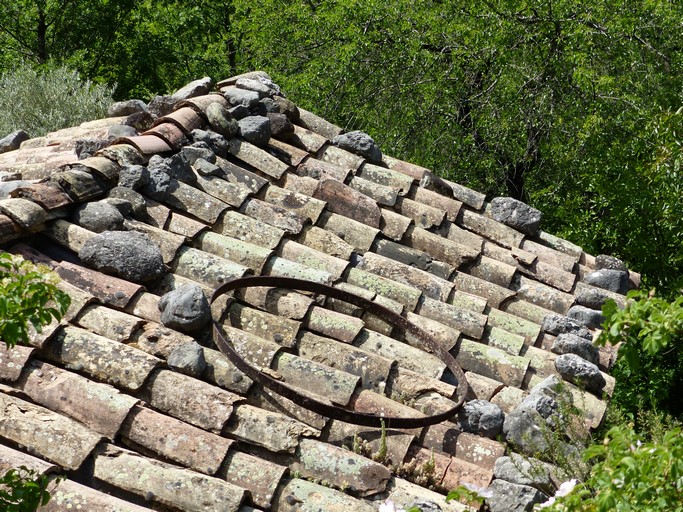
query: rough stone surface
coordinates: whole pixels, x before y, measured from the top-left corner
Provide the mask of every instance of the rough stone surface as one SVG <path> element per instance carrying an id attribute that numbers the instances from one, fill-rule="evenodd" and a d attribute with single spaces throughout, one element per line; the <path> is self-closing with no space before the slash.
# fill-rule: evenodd
<path id="1" fill-rule="evenodd" d="M 271 128 L 272 136 L 282 138 L 286 138 L 294 133 L 294 129 L 293 125 L 289 119 L 285 114 L 279 113 L 268 113 L 267 118 L 269 119 Z"/>
<path id="2" fill-rule="evenodd" d="M 492 200 L 491 205 L 491 212 L 494 219 L 526 234 L 532 235 L 537 232 L 540 224 L 542 215 L 540 211 L 518 200 L 508 197 L 497 197 Z"/>
<path id="3" fill-rule="evenodd" d="M 579 356 L 594 364 L 598 364 L 599 360 L 599 350 L 593 343 L 586 339 L 573 334 L 565 333 L 558 336 L 551 347 L 551 351 L 557 354 L 564 354 L 571 353 Z"/>
<path id="4" fill-rule="evenodd" d="M 234 136 L 238 132 L 239 126 L 236 120 L 230 112 L 218 102 L 216 102 L 209 105 L 209 106 L 206 110 L 207 119 L 213 130 L 228 139 Z"/>
<path id="5" fill-rule="evenodd" d="M 167 364 L 171 367 L 183 373 L 191 376 L 200 377 L 205 369 L 206 365 L 203 349 L 197 342 L 185 343 L 175 346 L 172 350 L 167 359 Z"/>
<path id="6" fill-rule="evenodd" d="M 586 288 L 577 293 L 576 300 L 578 304 L 589 308 L 598 310 L 602 308 L 602 306 L 609 297 L 607 294 L 596 288 Z"/>
<path id="7" fill-rule="evenodd" d="M 248 108 L 255 106 L 259 100 L 259 96 L 256 92 L 248 90 L 230 87 L 225 89 L 223 92 L 224 96 L 232 106 L 242 105 Z"/>
<path id="8" fill-rule="evenodd" d="M 517 409 L 522 410 L 536 411 L 545 421 L 546 425 L 553 428 L 562 422 L 561 401 L 569 405 L 573 402 L 572 395 L 562 389 L 562 383 L 556 375 L 550 375 L 531 389 L 529 393 L 519 405 Z"/>
<path id="9" fill-rule="evenodd" d="M 142 195 L 130 188 L 126 187 L 116 187 L 111 189 L 108 196 L 109 198 L 125 200 L 131 204 L 133 215 L 137 218 L 145 217 L 146 211 L 146 204 Z"/>
<path id="10" fill-rule="evenodd" d="M 628 269 L 624 262 L 617 258 L 613 256 L 607 255 L 597 255 L 595 261 L 595 266 L 596 270 L 608 269 L 628 271 Z"/>
<path id="11" fill-rule="evenodd" d="M 584 307 L 585 306 L 576 305 L 571 307 L 567 313 L 567 316 L 582 325 L 590 329 L 599 328 L 605 320 L 600 311 Z"/>
<path id="12" fill-rule="evenodd" d="M 158 201 L 163 201 L 166 197 L 172 184 L 171 171 L 167 164 L 159 157 L 156 154 L 150 161 L 147 168 L 148 169 L 149 179 L 142 189 L 143 193 Z"/>
<path id="13" fill-rule="evenodd" d="M 152 242 L 149 237 L 141 233 L 124 231 L 106 231 L 93 236 L 87 240 L 79 252 L 79 258 L 88 265 L 104 273 L 114 275 L 135 282 L 143 282 L 152 280 L 162 275 L 165 270 L 160 248 Z"/>
<path id="14" fill-rule="evenodd" d="M 101 201 L 96 202 L 87 203 L 76 210 L 73 216 L 74 222 L 87 229 L 94 232 L 99 233 L 106 231 L 117 231 L 123 228 L 124 217 L 117 208 L 107 202 Z"/>
<path id="15" fill-rule="evenodd" d="M 215 155 L 225 158 L 228 152 L 228 144 L 226 139 L 220 134 L 211 130 L 206 131 L 204 130 L 196 129 L 191 132 L 191 134 L 196 143 L 200 142 L 207 145 Z"/>
<path id="16" fill-rule="evenodd" d="M 269 119 L 267 117 L 259 116 L 247 116 L 239 121 L 239 134 L 247 141 L 257 146 L 262 147 L 266 145 L 271 136 L 271 128 Z"/>
<path id="17" fill-rule="evenodd" d="M 595 393 L 600 393 L 606 384 L 606 382 L 598 367 L 575 354 L 563 354 L 558 357 L 555 362 L 555 367 L 559 374 L 566 380 Z"/>
<path id="18" fill-rule="evenodd" d="M 408 504 L 404 509 L 409 510 L 414 507 L 415 507 L 422 512 L 442 512 L 442 508 L 439 505 L 432 501 L 424 500 L 418 500 Z"/>
<path id="19" fill-rule="evenodd" d="M 191 146 L 182 147 L 181 153 L 189 165 L 193 165 L 198 159 L 202 159 L 211 163 L 216 163 L 216 156 L 206 142 L 202 141 L 198 141 Z"/>
<path id="20" fill-rule="evenodd" d="M 509 456 L 504 456 L 497 459 L 494 468 L 494 474 L 495 478 L 521 485 L 531 486 L 544 492 L 549 492 L 552 488 L 552 482 L 549 471 L 547 466 L 540 461 L 521 456 L 518 454 L 513 453 Z"/>
<path id="21" fill-rule="evenodd" d="M 245 78 L 241 78 L 236 81 L 235 85 L 237 88 L 252 91 L 258 94 L 260 98 L 264 98 L 272 95 L 276 93 L 275 89 L 271 89 L 268 84 L 256 79 Z"/>
<path id="22" fill-rule="evenodd" d="M 30 138 L 29 134 L 23 130 L 17 130 L 0 139 L 0 154 L 11 151 L 19 149 L 22 142 Z"/>
<path id="23" fill-rule="evenodd" d="M 300 114 L 298 109 L 294 103 L 286 98 L 277 96 L 273 98 L 274 103 L 278 106 L 278 112 L 285 114 L 294 124 L 300 119 Z"/>
<path id="24" fill-rule="evenodd" d="M 584 281 L 588 284 L 614 292 L 624 294 L 629 290 L 629 275 L 628 271 L 622 270 L 616 270 L 607 268 L 605 269 L 597 270 L 587 275 Z"/>
<path id="25" fill-rule="evenodd" d="M 543 453 L 549 448 L 547 437 L 547 426 L 544 418 L 535 409 L 529 409 L 517 408 L 506 415 L 503 427 L 503 434 L 508 442 L 524 453 L 528 454 Z"/>
<path id="26" fill-rule="evenodd" d="M 144 101 L 137 99 L 129 99 L 131 100 L 122 101 L 113 103 L 108 109 L 107 113 L 109 117 L 113 117 L 128 116 L 135 113 L 147 111 L 147 105 Z"/>
<path id="27" fill-rule="evenodd" d="M 158 154 L 153 156 L 148 164 L 148 168 L 162 163 L 165 164 L 171 177 L 189 184 L 192 185 L 196 184 L 196 176 L 192 169 L 191 165 L 188 163 L 183 153 L 177 153 L 163 160 Z"/>
<path id="28" fill-rule="evenodd" d="M 129 115 L 121 124 L 129 126 L 135 129 L 136 131 L 141 132 L 145 131 L 151 128 L 157 116 L 148 111 L 143 111 L 141 112 L 137 112 Z"/>
<path id="29" fill-rule="evenodd" d="M 211 89 L 213 82 L 210 77 L 203 77 L 203 78 L 195 80 L 191 82 L 172 94 L 171 98 L 176 102 L 194 97 L 208 94 Z"/>
<path id="30" fill-rule="evenodd" d="M 334 145 L 343 149 L 362 156 L 370 162 L 382 165 L 382 152 L 371 137 L 366 133 L 359 131 L 353 131 L 338 135 L 331 141 Z"/>
<path id="31" fill-rule="evenodd" d="M 224 174 L 221 168 L 203 159 L 197 159 L 194 164 L 194 168 L 200 175 L 207 176 L 221 176 Z"/>
<path id="32" fill-rule="evenodd" d="M 106 139 L 80 139 L 76 141 L 75 150 L 77 155 L 80 160 L 93 156 L 98 151 L 106 147 L 110 144 L 110 141 Z"/>
<path id="33" fill-rule="evenodd" d="M 250 115 L 250 111 L 248 107 L 244 105 L 238 104 L 228 109 L 231 115 L 237 120 L 239 120 L 249 115 Z"/>
<path id="34" fill-rule="evenodd" d="M 458 416 L 458 419 L 463 430 L 467 432 L 475 433 L 493 439 L 501 432 L 505 416 L 500 407 L 485 400 L 477 400 L 468 401 L 463 407 Z"/>
<path id="35" fill-rule="evenodd" d="M 161 321 L 165 326 L 185 332 L 195 332 L 200 330 L 209 323 L 211 316 L 210 308 L 207 300 L 200 286 L 193 284 L 186 284 L 167 293 L 160 298 L 158 307 L 161 312 Z"/>
<path id="36" fill-rule="evenodd" d="M 176 102 L 171 96 L 155 96 L 150 102 L 148 106 L 148 111 L 156 117 L 164 116 L 170 114 L 173 110 L 174 106 Z"/>
<path id="37" fill-rule="evenodd" d="M 125 217 L 131 215 L 133 212 L 133 205 L 129 200 L 120 198 L 112 197 L 107 197 L 101 201 L 110 205 L 117 209 L 122 216 Z"/>
<path id="38" fill-rule="evenodd" d="M 130 137 L 138 135 L 138 130 L 134 127 L 129 125 L 123 124 L 120 124 L 112 126 L 108 129 L 108 137 L 111 139 L 115 139 L 121 137 Z"/>
<path id="39" fill-rule="evenodd" d="M 7 181 L 9 182 L 0 181 L 0 199 L 5 199 L 10 197 L 11 192 L 19 188 L 31 185 L 34 181 L 24 180 L 17 180 L 13 181 Z"/>
<path id="40" fill-rule="evenodd" d="M 546 501 L 549 497 L 531 486 L 515 484 L 504 480 L 494 480 L 489 487 L 489 491 L 494 495 L 486 500 L 491 512 L 530 512 L 534 509 L 534 505 Z"/>
<path id="41" fill-rule="evenodd" d="M 592 341 L 593 337 L 592 333 L 586 327 L 575 320 L 566 316 L 558 315 L 548 315 L 543 319 L 542 330 L 552 335 L 556 336 L 565 333 L 575 334 L 576 335 L 586 339 Z"/>
<path id="42" fill-rule="evenodd" d="M 118 187 L 130 188 L 136 190 L 146 185 L 149 181 L 149 172 L 147 167 L 139 165 L 125 165 L 120 168 Z"/>

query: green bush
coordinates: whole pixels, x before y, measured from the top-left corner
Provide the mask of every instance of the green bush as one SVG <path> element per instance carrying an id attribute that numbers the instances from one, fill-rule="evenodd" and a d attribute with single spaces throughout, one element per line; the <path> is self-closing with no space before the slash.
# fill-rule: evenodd
<path id="1" fill-rule="evenodd" d="M 10 469 L 4 475 L 0 477 L 0 502 L 1 510 L 8 512 L 32 512 L 45 505 L 50 501 L 50 494 L 47 488 L 51 482 L 50 476 L 39 474 L 23 466 L 17 469 Z M 61 479 L 57 478 L 56 483 Z"/>
<path id="2" fill-rule="evenodd" d="M 18 256 L 14 256 L 7 253 L 0 253 L 0 338 L 10 348 L 19 343 L 27 344 L 29 340 L 29 325 L 39 332 L 43 326 L 48 325 L 53 319 L 60 320 L 70 305 L 70 297 L 56 287 L 56 276 L 45 267 L 39 267 Z"/>
<path id="3" fill-rule="evenodd" d="M 82 81 L 77 73 L 63 66 L 48 65 L 38 71 L 27 63 L 23 63 L 0 76 L 0 137 L 19 129 L 25 130 L 30 136 L 35 137 L 63 128 L 77 125 L 87 120 L 97 119 L 105 116 L 108 107 L 112 102 L 112 88 L 94 83 L 88 80 Z"/>

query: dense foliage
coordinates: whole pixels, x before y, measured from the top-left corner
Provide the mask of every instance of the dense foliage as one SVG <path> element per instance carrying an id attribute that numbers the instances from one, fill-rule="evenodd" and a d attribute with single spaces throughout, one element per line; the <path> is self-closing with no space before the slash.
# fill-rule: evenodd
<path id="1" fill-rule="evenodd" d="M 19 468 L 8 470 L 4 475 L 0 476 L 0 505 L 2 510 L 6 512 L 33 512 L 48 503 L 51 497 L 48 488 L 52 480 L 46 475 L 42 475 L 23 466 Z"/>
<path id="2" fill-rule="evenodd" d="M 70 297 L 56 286 L 56 277 L 45 268 L 40 268 L 18 256 L 14 256 L 3 252 L 0 256 L 0 340 L 4 341 L 8 348 L 12 347 L 18 343 L 27 344 L 31 327 L 40 332 L 41 328 L 49 324 L 53 319 L 60 320 L 70 305 Z"/>

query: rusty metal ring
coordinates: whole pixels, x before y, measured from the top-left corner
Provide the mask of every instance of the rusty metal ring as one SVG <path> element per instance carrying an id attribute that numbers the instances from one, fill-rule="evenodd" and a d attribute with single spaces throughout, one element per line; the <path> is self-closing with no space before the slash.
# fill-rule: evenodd
<path id="1" fill-rule="evenodd" d="M 430 336 L 402 316 L 379 304 L 340 289 L 314 282 L 299 279 L 273 276 L 251 276 L 232 280 L 218 287 L 213 293 L 210 300 L 211 305 L 221 295 L 237 289 L 252 287 L 273 287 L 312 292 L 330 297 L 355 305 L 416 336 L 425 347 L 440 358 L 454 375 L 457 381 L 455 406 L 445 411 L 420 418 L 381 416 L 353 411 L 303 395 L 294 389 L 249 364 L 230 344 L 221 331 L 221 326 L 217 320 L 212 317 L 214 332 L 214 341 L 221 352 L 241 371 L 252 380 L 304 408 L 329 418 L 364 426 L 408 429 L 419 428 L 436 424 L 453 417 L 462 406 L 468 391 L 468 384 L 463 371 L 450 353 Z"/>

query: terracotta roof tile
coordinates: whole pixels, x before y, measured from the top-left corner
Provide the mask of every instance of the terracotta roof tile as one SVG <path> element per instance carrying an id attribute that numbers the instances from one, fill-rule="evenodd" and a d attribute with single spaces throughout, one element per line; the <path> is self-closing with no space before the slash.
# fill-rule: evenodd
<path id="1" fill-rule="evenodd" d="M 284 230 L 253 218 L 232 210 L 225 213 L 216 225 L 216 231 L 226 236 L 234 238 L 242 241 L 246 241 L 268 249 L 273 249 L 278 246 L 285 232 Z"/>
<path id="2" fill-rule="evenodd" d="M 411 230 L 409 230 L 406 236 L 406 245 L 426 252 L 436 259 L 452 265 L 458 269 L 463 263 L 474 260 L 479 254 L 479 250 L 452 240 L 442 237 L 436 234 L 416 226 Z"/>
<path id="3" fill-rule="evenodd" d="M 348 169 L 352 171 L 355 171 L 363 165 L 364 161 L 363 157 L 332 145 L 326 145 L 317 153 L 320 160 L 336 165 L 344 169 Z"/>
<path id="4" fill-rule="evenodd" d="M 299 165 L 295 171 L 300 176 L 308 177 L 319 180 L 332 179 L 340 182 L 344 182 L 350 173 L 350 169 L 345 169 L 336 165 L 309 157 Z"/>
<path id="5" fill-rule="evenodd" d="M 335 339 L 344 343 L 352 343 L 364 327 L 364 323 L 361 319 L 341 313 L 335 311 L 331 311 L 318 306 L 313 306 L 309 311 L 305 326 L 312 331 Z"/>
<path id="6" fill-rule="evenodd" d="M 8 382 L 12 383 L 18 379 L 22 373 L 24 367 L 30 359 L 34 352 L 33 348 L 19 345 L 10 350 L 3 342 L 0 346 L 0 382 Z"/>
<path id="7" fill-rule="evenodd" d="M 268 180 L 234 163 L 217 156 L 216 159 L 216 164 L 223 172 L 227 181 L 234 185 L 240 185 L 244 186 L 254 194 L 258 193 L 268 182 Z"/>
<path id="8" fill-rule="evenodd" d="M 348 185 L 355 190 L 369 197 L 377 203 L 378 205 L 391 207 L 397 202 L 397 191 L 390 187 L 356 176 L 354 176 L 348 181 Z"/>
<path id="9" fill-rule="evenodd" d="M 100 305 L 90 305 L 81 312 L 76 321 L 79 326 L 83 328 L 110 339 L 114 341 L 124 342 L 130 339 L 132 335 L 143 323 L 141 319 L 135 316 L 125 313 Z"/>
<path id="10" fill-rule="evenodd" d="M 298 241 L 306 246 L 334 257 L 347 261 L 351 258 L 354 248 L 338 236 L 330 232 L 315 226 L 311 226 L 300 234 Z"/>
<path id="11" fill-rule="evenodd" d="M 279 179 L 288 170 L 290 166 L 261 149 L 248 142 L 234 138 L 229 141 L 228 149 L 230 153 L 238 159 L 269 177 Z"/>
<path id="12" fill-rule="evenodd" d="M 287 472 L 287 468 L 260 458 L 235 450 L 231 450 L 219 475 L 230 483 L 248 490 L 252 501 L 255 505 L 269 509 L 282 479 Z"/>
<path id="13" fill-rule="evenodd" d="M 328 211 L 323 213 L 319 222 L 319 226 L 331 232 L 352 246 L 358 252 L 362 254 L 369 250 L 378 234 L 380 230 L 336 213 L 332 213 Z"/>
<path id="14" fill-rule="evenodd" d="M 209 289 L 213 289 L 217 283 L 225 282 L 238 277 L 242 277 L 251 270 L 245 266 L 229 260 L 201 250 L 185 246 L 183 246 L 178 252 L 174 265 L 174 271 L 181 276 L 188 278 L 203 284 Z"/>
<path id="15" fill-rule="evenodd" d="M 309 220 L 294 212 L 287 209 L 255 198 L 251 198 L 245 202 L 241 209 L 241 213 L 249 217 L 252 217 L 259 221 L 280 229 L 291 234 L 299 234 Z"/>
<path id="16" fill-rule="evenodd" d="M 348 186 L 338 181 L 330 179 L 325 179 L 320 181 L 313 196 L 328 203 L 328 210 L 334 214 L 338 214 L 373 228 L 378 228 L 380 223 L 381 211 L 375 200 L 369 197 L 362 192 Z"/>
<path id="17" fill-rule="evenodd" d="M 302 108 L 299 108 L 300 117 L 300 121 L 303 126 L 319 134 L 328 139 L 331 139 L 340 134 L 343 130 L 339 127 L 308 111 Z"/>
<path id="18" fill-rule="evenodd" d="M 367 502 L 353 498 L 344 493 L 309 481 L 297 478 L 290 481 L 283 489 L 278 501 L 277 510 L 281 512 L 288 512 L 324 510 L 328 512 L 345 512 L 351 510 L 359 512 L 375 512 L 375 508 Z M 305 504 L 302 509 L 301 503 Z"/>
<path id="19" fill-rule="evenodd" d="M 60 482 L 58 486 L 51 493 L 51 498 L 47 505 L 42 506 L 42 512 L 56 512 L 64 510 L 96 510 L 99 512 L 142 512 L 150 509 L 136 505 L 126 500 L 120 499 L 105 493 L 101 492 L 72 480 L 67 479 Z"/>
<path id="20" fill-rule="evenodd" d="M 467 209 L 462 209 L 457 220 L 457 223 L 468 230 L 472 231 L 507 248 L 514 248 L 520 246 L 524 238 L 523 234 L 505 225 L 494 220 L 480 215 Z"/>

